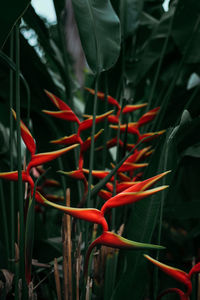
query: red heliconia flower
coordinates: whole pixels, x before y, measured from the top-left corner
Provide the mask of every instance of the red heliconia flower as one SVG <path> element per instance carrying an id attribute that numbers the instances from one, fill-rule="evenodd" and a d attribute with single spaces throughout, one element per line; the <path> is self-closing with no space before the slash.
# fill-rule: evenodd
<path id="1" fill-rule="evenodd" d="M 116 192 L 117 194 L 129 188 L 130 187 L 131 187 L 135 184 L 140 183 L 138 182 L 128 181 L 125 181 L 121 182 L 117 182 L 116 185 Z M 109 191 L 113 192 L 114 188 L 113 189 L 113 184 L 109 182 L 106 185 L 106 186 L 109 190 Z"/>
<path id="2" fill-rule="evenodd" d="M 126 146 L 126 150 L 129 151 L 130 151 L 137 145 L 128 143 L 124 146 Z"/>
<path id="3" fill-rule="evenodd" d="M 18 181 L 18 171 L 12 171 L 10 172 L 1 172 L 0 174 L 0 178 L 2 178 L 8 180 L 14 181 Z M 24 182 L 28 182 L 30 185 L 32 189 L 34 187 L 34 183 L 32 178 L 27 172 L 23 170 L 22 173 L 22 181 Z"/>
<path id="4" fill-rule="evenodd" d="M 98 194 L 102 199 L 106 201 L 112 197 L 112 193 L 106 190 L 102 189 L 98 192 Z"/>
<path id="5" fill-rule="evenodd" d="M 144 107 L 147 106 L 147 103 L 142 103 L 144 104 L 129 105 L 124 106 L 123 111 L 122 109 L 122 114 L 126 114 L 134 111 Z"/>
<path id="6" fill-rule="evenodd" d="M 159 295 L 157 298 L 157 300 L 159 300 L 165 295 L 169 293 L 175 293 L 179 295 L 180 300 L 189 300 L 188 294 L 187 296 L 182 290 L 181 290 L 177 288 L 171 288 L 167 289 L 161 293 Z"/>
<path id="7" fill-rule="evenodd" d="M 122 172 L 120 172 L 117 174 L 120 180 L 123 181 L 131 181 L 131 180 L 130 176 L 127 175 Z"/>
<path id="8" fill-rule="evenodd" d="M 112 124 L 118 124 L 119 122 L 119 117 L 114 115 L 110 115 L 109 117 L 108 115 L 108 122 Z"/>
<path id="9" fill-rule="evenodd" d="M 140 127 L 145 124 L 150 122 L 155 118 L 158 113 L 160 109 L 160 107 L 156 107 L 158 108 L 155 108 L 149 111 L 142 116 L 140 118 L 138 121 L 138 127 Z"/>
<path id="10" fill-rule="evenodd" d="M 118 109 L 118 113 L 120 112 L 121 108 L 121 107 L 117 100 L 112 97 L 109 94 L 107 97 L 108 103 L 112 105 L 117 107 Z M 105 100 L 105 94 L 101 92 L 97 92 L 97 97 L 102 100 Z M 90 88 L 85 87 L 86 90 L 88 91 L 93 95 L 95 95 L 95 90 L 94 90 Z"/>
<path id="11" fill-rule="evenodd" d="M 81 145 L 81 151 L 84 152 L 88 150 L 90 148 L 91 144 L 91 137 L 88 137 Z M 97 134 L 94 135 L 94 141 L 98 140 L 97 139 L 104 130 L 102 129 L 98 131 Z"/>
<path id="12" fill-rule="evenodd" d="M 52 93 L 46 90 L 44 90 L 46 94 L 50 99 L 55 106 L 60 110 L 71 110 L 71 109 L 67 104 Z"/>
<path id="13" fill-rule="evenodd" d="M 161 187 L 154 188 L 149 190 L 136 192 L 130 192 L 132 191 L 127 192 L 128 189 L 130 190 L 132 188 L 129 188 L 126 190 L 109 199 L 103 206 L 101 209 L 102 213 L 104 214 L 110 209 L 115 207 L 122 206 L 129 204 L 134 203 L 144 198 L 152 195 L 158 192 L 163 190 L 169 186 L 159 186 Z M 133 187 L 134 188 L 136 185 L 133 186 Z"/>
<path id="14" fill-rule="evenodd" d="M 109 149 L 117 145 L 117 137 L 115 137 L 110 140 L 106 142 L 106 148 Z M 122 148 L 124 144 L 124 143 L 119 139 L 119 144 Z M 100 147 L 96 148 L 96 150 L 102 150 L 104 146 L 98 146 Z"/>
<path id="15" fill-rule="evenodd" d="M 44 113 L 54 117 L 68 121 L 77 122 L 75 123 L 80 124 L 80 122 L 78 118 L 73 111 L 69 110 L 55 111 L 42 110 Z"/>
<path id="16" fill-rule="evenodd" d="M 20 124 L 21 134 L 23 140 L 28 150 L 30 151 L 31 155 L 34 155 L 36 151 L 36 145 L 34 140 L 30 132 L 26 126 L 23 121 L 20 120 Z M 12 112 L 15 119 L 16 121 L 16 114 L 14 110 L 12 108 Z"/>
<path id="17" fill-rule="evenodd" d="M 59 184 L 61 183 L 56 180 L 52 179 L 45 179 L 45 180 L 42 185 L 42 187 L 60 187 L 61 185 Z"/>
<path id="18" fill-rule="evenodd" d="M 105 178 L 110 172 L 109 171 L 97 170 L 92 170 L 92 176 L 97 177 L 95 178 L 101 179 Z M 83 172 L 87 174 L 89 174 L 89 170 L 84 168 L 83 167 Z M 112 176 L 110 180 L 111 181 L 115 180 L 114 179 L 114 176 Z"/>
<path id="19" fill-rule="evenodd" d="M 68 176 L 77 180 L 81 180 L 83 182 L 84 186 L 84 195 L 83 199 L 84 198 L 88 190 L 88 183 L 86 178 L 83 172 L 83 169 L 77 169 L 79 170 L 69 171 L 70 172 L 62 171 L 58 171 L 58 173 Z"/>
<path id="20" fill-rule="evenodd" d="M 198 263 L 194 266 L 193 266 L 189 272 L 189 275 L 188 273 L 190 279 L 192 275 L 196 273 L 200 273 L 200 262 Z"/>
<path id="21" fill-rule="evenodd" d="M 46 90 L 45 91 L 45 92 L 49 98 L 50 98 L 53 103 L 59 110 L 58 112 L 54 112 L 43 110 L 45 113 L 53 116 L 59 118 L 66 120 L 77 122 L 77 124 L 80 124 L 80 121 L 76 115 L 72 110 L 67 104 L 52 93 Z"/>
<path id="22" fill-rule="evenodd" d="M 136 122 L 132 122 L 131 124 L 131 122 L 127 124 L 121 124 L 120 126 L 116 125 L 110 125 L 110 128 L 117 130 L 120 129 L 120 132 L 126 132 L 126 131 L 131 134 L 136 134 L 139 138 L 140 134 L 138 128 L 138 124 Z"/>
<path id="23" fill-rule="evenodd" d="M 111 198 L 102 206 L 101 211 L 105 215 L 106 211 L 112 208 L 129 204 L 140 200 L 146 197 L 154 194 L 167 188 L 169 186 L 162 186 L 158 187 L 148 190 L 147 189 L 164 176 L 169 172 L 165 172 L 163 173 L 143 181 L 139 183 L 135 184 L 127 189 Z"/>
<path id="24" fill-rule="evenodd" d="M 141 160 L 146 154 L 151 147 L 149 146 L 150 147 L 146 147 L 140 150 L 138 150 L 136 149 L 134 153 L 128 157 L 126 161 L 124 162 L 129 163 L 127 162 L 131 163 L 135 163 Z"/>
<path id="25" fill-rule="evenodd" d="M 63 212 L 72 216 L 73 217 L 78 218 L 83 220 L 101 225 L 103 229 L 103 231 L 107 231 L 108 229 L 108 225 L 105 219 L 100 210 L 91 208 L 74 208 L 60 205 L 49 201 L 43 196 L 38 192 L 37 191 L 37 196 L 40 197 L 40 203 L 42 203 L 49 206 L 54 207 L 59 210 L 63 211 Z"/>
<path id="26" fill-rule="evenodd" d="M 70 171 L 66 172 L 68 171 L 58 171 L 58 173 L 69 176 L 69 177 L 79 180 L 84 180 L 85 178 L 85 177 L 84 173 L 82 169 L 77 169 L 79 170 Z"/>
<path id="27" fill-rule="evenodd" d="M 185 293 L 188 297 L 191 294 L 192 290 L 192 284 L 189 275 L 185 272 L 179 269 L 169 266 L 165 264 L 161 263 L 158 261 L 147 255 L 144 255 L 147 259 L 158 267 L 164 272 L 178 281 L 182 283 L 187 287 L 187 292 Z"/>
<path id="28" fill-rule="evenodd" d="M 28 165 L 27 168 L 27 172 L 29 172 L 31 168 L 35 166 L 40 165 L 53 160 L 65 153 L 74 148 L 78 146 L 78 144 L 75 144 L 70 146 L 59 150 L 43 153 L 36 154 L 32 156 L 31 160 Z"/>
<path id="29" fill-rule="evenodd" d="M 144 139 L 145 139 L 145 142 L 148 142 L 163 134 L 166 130 L 163 130 L 155 132 L 150 132 L 140 135 L 139 134 L 138 141 L 140 141 Z"/>
<path id="30" fill-rule="evenodd" d="M 89 118 L 81 122 L 78 129 L 78 134 L 79 136 L 81 132 L 92 127 L 93 121 L 93 116 L 89 116 Z M 113 113 L 113 110 L 112 110 L 110 111 L 109 111 L 101 115 L 96 116 L 95 120 L 95 124 L 96 124 L 102 121 L 107 117 Z"/>
<path id="31" fill-rule="evenodd" d="M 80 145 L 83 142 L 81 138 L 76 134 L 71 134 L 73 135 L 63 137 L 59 139 L 55 140 L 52 140 L 51 143 L 65 145 L 70 145 L 79 143 Z"/>
<path id="32" fill-rule="evenodd" d="M 84 274 L 87 275 L 88 264 L 89 262 L 89 258 L 93 248 L 98 245 L 102 245 L 114 248 L 121 249 L 131 249 L 135 250 L 146 249 L 164 249 L 164 247 L 158 245 L 148 244 L 133 241 L 126 239 L 122 237 L 121 236 L 109 231 L 104 231 L 97 239 L 92 242 L 88 249 L 86 256 Z"/>
<path id="33" fill-rule="evenodd" d="M 36 145 L 34 140 L 31 134 L 25 124 L 21 121 L 20 120 L 20 124 L 21 134 L 24 142 L 31 154 L 31 159 L 27 166 L 26 170 L 22 170 L 22 181 L 27 182 L 29 183 L 31 192 L 31 196 L 33 196 L 34 184 L 32 177 L 30 175 L 31 168 L 38 166 L 55 159 L 56 158 L 74 148 L 78 145 L 77 144 L 55 151 L 43 153 L 35 154 Z M 4 179 L 17 181 L 19 176 L 18 171 L 13 171 L 11 172 L 6 172 L 0 173 L 0 178 L 4 178 Z M 16 120 L 16 114 L 14 110 L 12 110 L 13 114 Z M 39 199 L 37 196 L 36 200 Z"/>
<path id="34" fill-rule="evenodd" d="M 148 165 L 148 163 L 135 163 L 125 162 L 118 168 L 117 173 L 122 172 L 127 172 L 132 171 L 139 168 L 147 167 Z M 114 169 L 115 165 L 112 163 L 111 164 L 111 165 Z"/>

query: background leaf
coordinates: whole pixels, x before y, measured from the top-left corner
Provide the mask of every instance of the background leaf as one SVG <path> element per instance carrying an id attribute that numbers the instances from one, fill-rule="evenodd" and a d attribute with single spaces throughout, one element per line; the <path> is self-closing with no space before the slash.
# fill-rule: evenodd
<path id="1" fill-rule="evenodd" d="M 8 1 L 2 1 L 0 7 L 0 49 L 3 46 L 7 38 L 13 27 L 17 21 L 22 16 L 29 5 L 30 4 L 30 0 L 20 0 L 20 2 L 10 0 Z"/>
<path id="2" fill-rule="evenodd" d="M 120 49 L 120 25 L 119 20 L 111 5 L 110 1 L 104 0 L 96 0 L 98 1 L 88 0 L 85 1 L 81 0 L 72 0 L 74 11 L 75 16 L 84 52 L 88 63 L 91 69 L 95 73 L 100 72 L 104 70 L 110 69 L 116 62 L 118 58 Z"/>

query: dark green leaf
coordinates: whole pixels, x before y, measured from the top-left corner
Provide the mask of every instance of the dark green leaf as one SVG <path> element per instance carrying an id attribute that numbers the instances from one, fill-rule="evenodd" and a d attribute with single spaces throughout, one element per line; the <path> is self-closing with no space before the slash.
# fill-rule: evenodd
<path id="1" fill-rule="evenodd" d="M 91 69 L 95 73 L 99 73 L 104 70 L 110 69 L 116 62 L 119 55 L 120 47 L 120 23 L 118 18 L 116 14 L 113 9 L 109 0 L 72 0 L 75 16 L 79 31 L 82 44 L 86 57 L 88 63 Z"/>
<path id="2" fill-rule="evenodd" d="M 15 1 L 9 0 L 7 1 L 3 1 L 1 2 L 0 11 L 0 48 L 2 48 L 7 38 L 13 27 L 16 23 L 22 16 L 29 5 L 30 4 L 30 0 L 25 0 Z"/>

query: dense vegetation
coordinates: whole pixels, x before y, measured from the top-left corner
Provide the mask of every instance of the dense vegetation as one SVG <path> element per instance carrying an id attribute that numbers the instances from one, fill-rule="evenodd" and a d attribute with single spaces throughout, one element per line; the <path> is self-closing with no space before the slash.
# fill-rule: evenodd
<path id="1" fill-rule="evenodd" d="M 200 125 L 200 50 L 200 1 L 170 0 L 168 12 L 163 11 L 163 0 L 103 0 L 91 1 L 71 0 L 82 47 L 78 46 L 78 57 L 74 57 L 75 47 L 69 38 L 73 28 L 67 26 L 71 10 L 62 0 L 53 1 L 58 22 L 52 25 L 37 15 L 29 1 L 25 0 L 15 3 L 9 0 L 0 4 L 0 78 L 0 204 L 0 299 L 98 299 L 111 300 L 125 299 L 143 300 L 160 298 L 169 299 L 195 300 L 200 296 L 198 273 L 200 227 L 199 223 L 200 197 L 199 187 L 200 145 L 199 131 Z M 175 271 L 167 266 L 181 269 Z"/>

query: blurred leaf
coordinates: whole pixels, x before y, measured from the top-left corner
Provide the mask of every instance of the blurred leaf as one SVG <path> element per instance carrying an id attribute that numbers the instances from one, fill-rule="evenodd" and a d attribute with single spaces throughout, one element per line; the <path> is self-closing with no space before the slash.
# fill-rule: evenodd
<path id="1" fill-rule="evenodd" d="M 118 58 L 120 49 L 120 23 L 118 18 L 116 14 L 113 9 L 109 0 L 72 0 L 74 11 L 75 16 L 84 52 L 86 56 L 87 61 L 91 69 L 95 73 L 100 73 L 100 72 L 111 68 L 116 62 Z"/>
<path id="2" fill-rule="evenodd" d="M 7 38 L 13 27 L 23 14 L 28 7 L 30 3 L 30 0 L 23 0 L 16 2 L 18 1 L 7 0 L 9 1 L 2 1 L 0 7 L 0 48 L 2 48 Z"/>
<path id="3" fill-rule="evenodd" d="M 195 63 L 200 62 L 199 43 L 200 45 L 200 33 L 199 29 L 200 23 L 200 2 L 195 0 L 187 1 L 187 0 L 178 1 L 178 4 L 175 16 L 175 20 L 173 26 L 172 35 L 177 46 L 182 54 L 186 51 L 187 43 L 192 38 L 191 44 L 189 48 L 186 61 L 189 63 Z M 187 22 L 184 21 L 187 20 Z"/>
<path id="4" fill-rule="evenodd" d="M 138 0 L 126 0 L 122 1 L 123 10 L 124 14 L 123 19 L 123 33 L 125 38 L 133 34 L 138 27 L 140 19 L 144 1 Z"/>
<path id="5" fill-rule="evenodd" d="M 200 202 L 200 201 L 190 201 L 186 203 L 175 204 L 171 207 L 165 210 L 165 217 L 168 217 L 178 219 L 184 219 L 182 220 L 194 218 L 199 218 Z"/>

